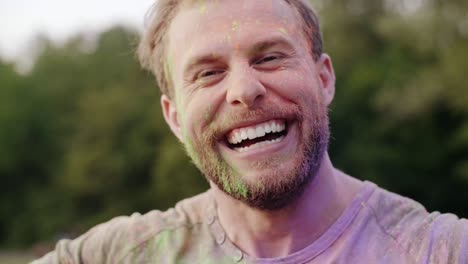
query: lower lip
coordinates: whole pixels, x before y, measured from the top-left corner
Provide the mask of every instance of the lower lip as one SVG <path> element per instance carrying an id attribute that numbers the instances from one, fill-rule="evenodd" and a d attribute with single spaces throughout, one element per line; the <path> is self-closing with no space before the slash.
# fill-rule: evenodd
<path id="1" fill-rule="evenodd" d="M 260 155 L 265 155 L 272 154 L 279 151 L 283 150 L 289 146 L 293 143 L 294 139 L 296 139 L 297 129 L 297 125 L 294 123 L 288 127 L 288 132 L 283 139 L 279 142 L 274 143 L 267 145 L 254 149 L 248 150 L 241 152 L 234 150 L 230 148 L 224 144 L 220 144 L 222 149 L 223 150 L 228 151 L 230 155 L 234 155 L 241 158 L 248 158 L 257 157 Z"/>

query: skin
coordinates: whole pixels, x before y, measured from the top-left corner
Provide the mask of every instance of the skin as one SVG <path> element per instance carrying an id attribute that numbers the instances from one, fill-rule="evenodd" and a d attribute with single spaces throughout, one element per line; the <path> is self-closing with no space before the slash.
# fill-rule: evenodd
<path id="1" fill-rule="evenodd" d="M 217 204 L 219 219 L 230 240 L 249 255 L 262 258 L 286 256 L 303 248 L 315 241 L 340 215 L 361 187 L 362 183 L 334 169 L 326 151 L 319 151 L 320 142 L 327 144 L 328 136 L 328 123 L 327 110 L 334 96 L 335 80 L 331 59 L 325 53 L 315 62 L 309 52 L 309 45 L 301 33 L 299 20 L 293 10 L 283 1 L 259 0 L 238 0 L 234 1 L 205 1 L 183 6 L 174 19 L 169 30 L 169 56 L 171 60 L 171 76 L 176 98 L 160 97 L 165 119 L 174 133 L 184 145 L 195 163 L 209 179 Z M 255 150 L 239 153 L 227 147 L 223 136 L 232 129 L 283 117 L 288 122 L 288 134 L 283 141 Z M 256 193 L 287 184 L 305 176 L 310 180 L 304 181 L 298 196 L 293 199 L 286 199 L 273 208 L 263 208 L 269 204 L 262 200 L 256 204 L 243 199 Z M 307 159 L 307 154 L 313 152 L 321 155 L 312 159 Z M 200 56 L 206 58 L 194 64 Z M 258 43 L 272 44 L 262 46 Z M 317 164 L 310 164 L 313 159 Z"/>

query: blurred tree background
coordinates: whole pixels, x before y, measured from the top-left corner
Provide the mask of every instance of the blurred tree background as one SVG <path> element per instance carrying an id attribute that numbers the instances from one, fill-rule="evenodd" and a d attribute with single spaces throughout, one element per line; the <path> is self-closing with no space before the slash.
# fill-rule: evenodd
<path id="1" fill-rule="evenodd" d="M 159 92 L 153 76 L 139 69 L 134 53 L 138 38 L 136 31 L 123 27 L 116 27 L 99 35 L 95 47 L 91 48 L 85 36 L 78 35 L 62 46 L 55 46 L 45 38 L 38 38 L 34 46 L 40 50 L 33 69 L 26 74 L 18 74 L 13 65 L 0 61 L 0 231 L 0 248 L 26 248 L 42 241 L 51 241 L 83 232 L 92 226 L 115 216 L 171 207 L 176 201 L 208 189 L 207 183 L 186 157 L 181 146 L 164 123 L 159 106 Z M 468 88 L 465 79 L 468 72 L 468 2 L 463 0 L 318 0 L 313 2 L 321 18 L 326 50 L 333 59 L 337 77 L 336 97 L 330 113 L 332 130 L 330 153 L 335 166 L 360 179 L 373 181 L 383 187 L 419 201 L 430 211 L 452 212 L 461 217 L 468 217 Z"/>

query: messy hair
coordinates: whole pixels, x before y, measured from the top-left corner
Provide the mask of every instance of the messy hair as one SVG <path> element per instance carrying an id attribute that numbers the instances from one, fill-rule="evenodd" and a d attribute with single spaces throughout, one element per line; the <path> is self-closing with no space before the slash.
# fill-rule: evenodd
<path id="1" fill-rule="evenodd" d="M 171 81 L 169 64 L 167 60 L 168 31 L 170 24 L 177 13 L 182 3 L 189 0 L 157 0 L 149 10 L 145 19 L 146 28 L 138 47 L 137 53 L 141 66 L 155 75 L 157 82 L 162 93 L 172 98 L 174 93 Z M 315 13 L 306 0 L 283 0 L 291 6 L 299 16 L 302 24 L 303 33 L 308 43 L 310 43 L 310 53 L 316 62 L 322 53 L 322 38 L 318 19 Z"/>

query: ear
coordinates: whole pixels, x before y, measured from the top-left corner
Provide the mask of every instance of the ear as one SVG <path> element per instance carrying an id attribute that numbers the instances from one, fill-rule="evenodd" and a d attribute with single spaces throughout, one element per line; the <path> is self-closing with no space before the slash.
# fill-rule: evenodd
<path id="1" fill-rule="evenodd" d="M 179 116 L 177 111 L 175 102 L 174 102 L 167 96 L 163 94 L 160 100 L 162 108 L 164 118 L 166 122 L 167 123 L 174 134 L 181 142 L 183 142 L 182 129 L 179 120 Z"/>
<path id="2" fill-rule="evenodd" d="M 330 105 L 334 97 L 335 91 L 335 83 L 336 79 L 331 59 L 327 54 L 323 53 L 319 59 L 317 63 L 319 73 L 320 85 L 321 89 L 322 97 L 326 106 Z"/>

